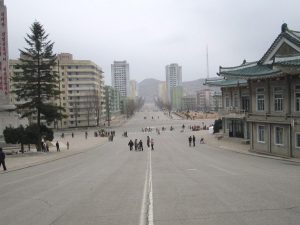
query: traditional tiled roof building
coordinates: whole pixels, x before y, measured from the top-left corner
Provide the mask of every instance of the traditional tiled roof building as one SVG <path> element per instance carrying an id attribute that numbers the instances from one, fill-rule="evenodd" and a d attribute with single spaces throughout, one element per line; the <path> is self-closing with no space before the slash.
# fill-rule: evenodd
<path id="1" fill-rule="evenodd" d="M 249 100 L 248 108 L 245 112 L 246 136 L 250 141 L 250 150 L 270 154 L 292 157 L 300 157 L 300 32 L 288 29 L 287 25 L 283 24 L 281 28 L 281 32 L 260 60 L 250 63 L 244 61 L 242 65 L 234 67 L 220 67 L 219 75 L 224 78 L 224 89 L 228 83 L 236 83 L 238 88 L 241 81 L 247 81 L 244 98 L 248 91 Z M 243 94 L 237 96 L 241 110 Z"/>

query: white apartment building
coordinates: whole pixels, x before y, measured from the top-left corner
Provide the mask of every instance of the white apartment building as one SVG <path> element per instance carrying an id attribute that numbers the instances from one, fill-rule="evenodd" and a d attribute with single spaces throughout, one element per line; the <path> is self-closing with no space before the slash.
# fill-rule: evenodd
<path id="1" fill-rule="evenodd" d="M 178 63 L 172 63 L 174 64 L 167 65 L 165 68 L 166 73 L 166 77 L 167 93 L 169 102 L 171 102 L 172 90 L 172 88 L 179 86 L 182 86 L 182 67 L 177 64 Z"/>
<path id="2" fill-rule="evenodd" d="M 102 69 L 92 61 L 88 60 L 74 60 L 72 54 L 66 53 L 62 53 L 57 55 L 57 66 L 53 69 L 58 72 L 60 78 L 59 81 L 59 87 L 61 92 L 59 100 L 56 100 L 56 104 L 64 107 L 67 118 L 57 122 L 52 126 L 59 128 L 94 126 L 100 125 L 100 124 L 105 116 L 104 79 Z M 10 60 L 10 69 L 11 77 L 14 73 L 23 72 L 16 68 L 16 64 L 20 64 L 20 60 Z M 12 103 L 17 105 L 19 103 L 12 94 L 11 99 Z"/>
<path id="3" fill-rule="evenodd" d="M 114 61 L 113 65 L 112 63 L 111 65 L 111 69 L 112 87 L 115 89 L 119 91 L 121 96 L 128 97 L 130 96 L 129 77 L 129 64 L 125 61 Z"/>

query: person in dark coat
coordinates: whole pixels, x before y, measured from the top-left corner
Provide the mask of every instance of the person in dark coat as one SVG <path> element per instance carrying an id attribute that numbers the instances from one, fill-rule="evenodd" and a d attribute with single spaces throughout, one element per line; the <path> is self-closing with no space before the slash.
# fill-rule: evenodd
<path id="1" fill-rule="evenodd" d="M 128 144 L 130 148 L 130 150 L 131 152 L 134 144 L 132 140 L 130 139 L 129 143 Z"/>
<path id="2" fill-rule="evenodd" d="M 155 139 L 151 138 L 151 150 L 154 150 L 154 140 Z"/>
<path id="3" fill-rule="evenodd" d="M 147 146 L 149 149 L 150 145 L 150 138 L 151 137 L 147 136 Z"/>
<path id="4" fill-rule="evenodd" d="M 57 152 L 60 152 L 60 149 L 58 141 L 56 143 Z"/>
<path id="5" fill-rule="evenodd" d="M 139 150 L 138 149 L 138 142 L 136 138 L 134 142 L 135 151 Z"/>
<path id="6" fill-rule="evenodd" d="M 194 134 L 192 138 L 193 143 L 193 147 L 195 147 L 195 140 L 196 142 Z"/>
<path id="7" fill-rule="evenodd" d="M 2 149 L 1 147 L 0 150 L 0 168 L 2 164 L 3 168 L 3 170 L 6 171 L 7 169 L 5 163 L 5 154 Z"/>
<path id="8" fill-rule="evenodd" d="M 143 143 L 141 139 L 139 142 L 139 147 L 140 151 L 143 151 Z"/>
<path id="9" fill-rule="evenodd" d="M 191 135 L 188 139 L 189 143 L 190 148 L 191 146 L 192 139 Z"/>

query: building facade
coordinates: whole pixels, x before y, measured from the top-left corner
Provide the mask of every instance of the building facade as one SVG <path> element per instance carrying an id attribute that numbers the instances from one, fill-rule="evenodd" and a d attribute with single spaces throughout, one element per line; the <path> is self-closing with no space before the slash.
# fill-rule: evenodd
<path id="1" fill-rule="evenodd" d="M 182 110 L 182 103 L 183 91 L 183 87 L 181 86 L 176 86 L 171 89 L 171 106 L 173 110 Z"/>
<path id="2" fill-rule="evenodd" d="M 121 113 L 120 106 L 121 103 L 120 102 L 121 99 L 119 91 L 110 86 L 105 86 L 105 93 L 106 109 L 106 113 L 105 111 L 106 116 L 105 120 L 109 123 L 110 123 L 111 119 Z"/>
<path id="3" fill-rule="evenodd" d="M 65 108 L 65 114 L 67 118 L 57 121 L 52 125 L 57 128 L 81 127 L 92 126 L 96 126 L 100 125 L 101 117 L 104 117 L 105 107 L 104 85 L 104 81 L 102 69 L 92 61 L 88 60 L 74 60 L 72 54 L 66 53 L 62 53 L 57 55 L 57 66 L 52 69 L 57 71 L 59 75 L 59 82 L 58 86 L 61 93 L 59 99 L 55 101 L 56 104 Z M 15 66 L 22 62 L 19 60 L 10 60 L 10 75 L 13 76 L 13 74 L 23 72 Z M 16 105 L 20 103 L 15 96 L 11 95 L 11 102 Z M 33 117 L 31 123 L 36 119 Z"/>
<path id="4" fill-rule="evenodd" d="M 244 64 L 234 67 L 220 67 L 219 74 L 226 79 L 243 79 L 247 80 L 247 84 L 249 100 L 249 108 L 246 116 L 246 120 L 249 126 L 250 150 L 267 154 L 277 155 L 289 157 L 300 157 L 300 61 L 300 32 L 288 29 L 287 25 L 283 24 L 280 33 L 266 52 L 258 61 L 251 63 L 242 62 Z M 242 94 L 239 101 L 242 102 Z"/>
<path id="5" fill-rule="evenodd" d="M 202 111 L 205 112 L 211 111 L 213 106 L 213 97 L 214 91 L 210 89 L 206 88 L 206 89 L 199 90 L 196 95 L 197 97 L 197 109 Z"/>
<path id="6" fill-rule="evenodd" d="M 177 64 L 178 63 L 175 63 L 168 65 L 165 67 L 166 77 L 167 95 L 169 102 L 171 102 L 172 90 L 173 88 L 178 86 L 182 86 L 182 67 Z"/>
<path id="7" fill-rule="evenodd" d="M 121 96 L 128 97 L 130 96 L 129 71 L 129 64 L 125 61 L 114 61 L 113 65 L 112 63 L 111 66 L 111 71 L 112 87 L 120 92 Z"/>
<path id="8" fill-rule="evenodd" d="M 8 44 L 8 39 L 7 18 L 7 10 L 5 5 L 4 4 L 4 0 L 0 0 L 0 36 L 1 34 L 0 43 L 0 92 L 3 92 L 5 96 L 8 96 L 9 92 L 9 65 Z"/>
<path id="9" fill-rule="evenodd" d="M 138 96 L 137 85 L 137 81 L 133 80 L 130 80 L 130 93 L 129 97 L 134 98 L 136 98 Z"/>
<path id="10" fill-rule="evenodd" d="M 205 84 L 209 86 L 221 87 L 222 94 L 220 98 L 222 107 L 219 107 L 218 110 L 219 114 L 222 119 L 222 126 L 223 132 L 226 136 L 233 137 L 237 137 L 246 139 L 250 138 L 249 130 L 249 126 L 246 120 L 249 109 L 249 90 L 247 86 L 247 81 L 240 79 L 241 80 L 235 79 L 224 79 L 214 79 L 206 80 Z"/>
<path id="11" fill-rule="evenodd" d="M 196 96 L 190 95 L 188 96 L 183 96 L 182 99 L 182 110 L 191 111 L 195 111 L 197 107 L 196 102 L 197 102 L 196 100 Z"/>

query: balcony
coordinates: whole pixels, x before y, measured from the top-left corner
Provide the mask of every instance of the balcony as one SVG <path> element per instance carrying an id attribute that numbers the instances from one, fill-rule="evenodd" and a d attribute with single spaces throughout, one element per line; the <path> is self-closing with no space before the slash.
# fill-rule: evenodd
<path id="1" fill-rule="evenodd" d="M 228 108 L 223 108 L 219 109 L 218 113 L 219 113 L 220 116 L 228 118 L 233 118 L 242 119 L 246 117 L 248 113 L 248 110 L 232 107 Z"/>

